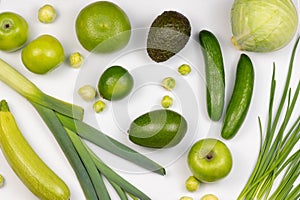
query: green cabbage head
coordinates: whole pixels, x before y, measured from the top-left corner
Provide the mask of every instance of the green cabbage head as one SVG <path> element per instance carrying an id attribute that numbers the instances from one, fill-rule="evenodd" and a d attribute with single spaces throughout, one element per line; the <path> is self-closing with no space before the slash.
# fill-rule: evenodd
<path id="1" fill-rule="evenodd" d="M 235 0 L 231 10 L 231 23 L 233 36 L 232 41 L 237 48 L 241 50 L 257 52 L 269 52 L 277 50 L 287 45 L 293 38 L 297 30 L 298 24 L 298 13 L 292 1 L 290 0 Z"/>

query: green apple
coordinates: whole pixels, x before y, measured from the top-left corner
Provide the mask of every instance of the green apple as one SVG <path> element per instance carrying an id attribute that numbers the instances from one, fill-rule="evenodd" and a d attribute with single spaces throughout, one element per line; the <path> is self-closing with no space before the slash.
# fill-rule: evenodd
<path id="1" fill-rule="evenodd" d="M 218 180 L 223 178 L 228 175 L 232 168 L 232 156 L 230 151 L 228 147 L 221 141 L 217 139 L 209 138 L 205 138 L 207 139 L 202 139 L 195 143 L 191 148 L 188 154 L 188 165 L 191 171 L 195 178 L 202 182 L 214 182 Z"/>
<path id="2" fill-rule="evenodd" d="M 21 16 L 15 13 L 11 12 L 2 12 L 4 13 L 0 13 L 0 50 L 6 51 L 9 52 L 15 51 L 21 48 L 26 42 L 28 38 L 29 34 L 29 29 L 27 21 Z"/>
<path id="3" fill-rule="evenodd" d="M 45 74 L 50 71 L 56 68 L 61 64 L 63 63 L 65 58 L 64 51 L 63 47 L 59 40 L 57 39 L 53 36 L 46 34 L 45 34 L 38 37 L 32 41 L 25 47 L 23 49 L 21 55 L 22 61 L 26 68 L 30 71 L 37 74 Z"/>

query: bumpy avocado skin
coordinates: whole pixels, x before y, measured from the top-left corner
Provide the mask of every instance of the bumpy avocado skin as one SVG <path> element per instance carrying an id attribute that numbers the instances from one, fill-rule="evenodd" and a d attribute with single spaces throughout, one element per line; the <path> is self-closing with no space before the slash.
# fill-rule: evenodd
<path id="1" fill-rule="evenodd" d="M 169 59 L 180 51 L 187 43 L 190 37 L 191 33 L 191 26 L 189 20 L 182 14 L 176 11 L 165 11 L 155 19 L 152 24 L 149 31 L 147 41 L 147 52 L 151 59 L 157 62 L 163 62 Z"/>

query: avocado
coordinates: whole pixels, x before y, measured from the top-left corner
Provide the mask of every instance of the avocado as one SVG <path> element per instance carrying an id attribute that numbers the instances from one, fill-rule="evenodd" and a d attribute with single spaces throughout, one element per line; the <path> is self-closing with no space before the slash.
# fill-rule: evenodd
<path id="1" fill-rule="evenodd" d="M 178 144 L 187 132 L 187 122 L 183 116 L 174 111 L 167 109 L 159 109 L 157 110 L 151 111 L 142 115 L 137 118 L 132 122 L 128 131 L 129 135 L 129 139 L 134 143 L 141 146 L 153 148 L 165 148 L 174 146 Z"/>
<path id="2" fill-rule="evenodd" d="M 147 41 L 147 52 L 150 58 L 156 62 L 163 62 L 169 59 L 180 51 L 185 46 L 189 39 L 191 34 L 191 28 L 189 20 L 182 14 L 176 11 L 165 11 L 155 19 L 152 24 L 149 31 Z"/>

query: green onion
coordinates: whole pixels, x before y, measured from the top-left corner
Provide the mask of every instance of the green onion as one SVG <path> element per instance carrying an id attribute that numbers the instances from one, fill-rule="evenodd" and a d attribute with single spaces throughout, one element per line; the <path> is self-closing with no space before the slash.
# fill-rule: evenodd
<path id="1" fill-rule="evenodd" d="M 127 198 L 127 194 L 132 197 L 146 200 L 150 198 L 121 177 L 101 161 L 83 142 L 81 138 L 86 138 L 100 147 L 108 151 L 147 169 L 163 175 L 165 174 L 165 169 L 158 164 L 141 154 L 128 147 L 81 121 L 83 118 L 83 110 L 81 107 L 59 100 L 44 93 L 25 77 L 4 61 L 0 59 L 0 80 L 5 83 L 24 97 L 31 103 L 38 112 L 54 136 L 72 167 L 78 179 L 85 196 L 88 200 L 110 199 L 109 194 L 106 188 L 102 175 L 104 175 L 116 191 L 122 200 Z"/>
<path id="2" fill-rule="evenodd" d="M 299 110 L 296 114 L 296 118 L 293 122 L 291 118 L 294 113 L 300 90 L 300 82 L 298 79 L 298 84 L 293 95 L 290 85 L 295 56 L 300 37 L 298 37 L 295 43 L 290 60 L 288 72 L 286 79 L 285 86 L 280 99 L 279 105 L 274 116 L 273 115 L 276 86 L 275 73 L 276 68 L 274 63 L 271 85 L 268 117 L 266 133 L 263 139 L 263 134 L 261 121 L 258 117 L 259 122 L 261 141 L 259 155 L 255 166 L 249 179 L 238 197 L 238 200 L 268 199 L 272 200 L 283 199 L 299 199 L 300 185 L 294 186 L 300 174 L 300 152 L 299 148 L 293 153 L 294 148 L 300 139 L 300 119 Z M 275 181 L 279 178 L 279 174 L 281 177 L 279 184 L 275 187 Z M 285 106 L 286 110 L 284 112 L 283 110 Z"/>

